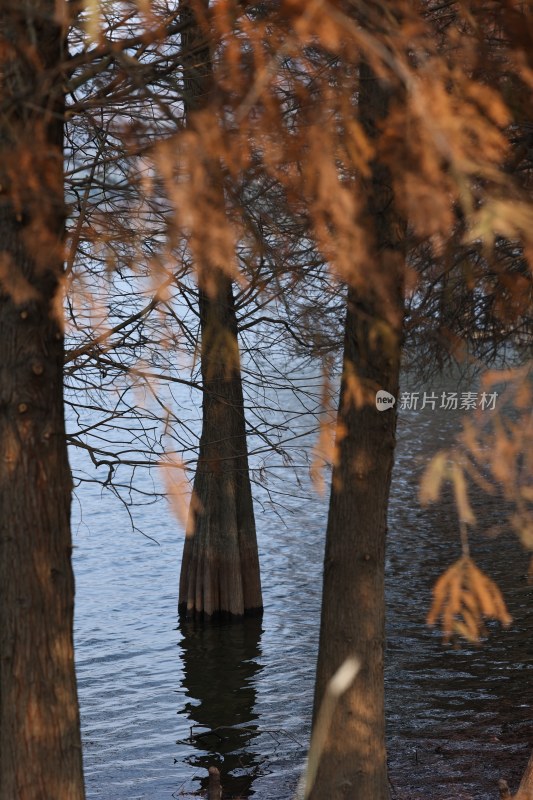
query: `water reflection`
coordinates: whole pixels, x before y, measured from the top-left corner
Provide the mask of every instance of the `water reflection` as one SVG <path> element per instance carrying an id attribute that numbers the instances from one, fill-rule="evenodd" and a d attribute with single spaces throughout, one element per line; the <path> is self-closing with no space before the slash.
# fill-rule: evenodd
<path id="1" fill-rule="evenodd" d="M 254 749 L 254 740 L 259 733 L 256 722 L 258 715 L 255 711 L 257 678 L 262 669 L 260 664 L 262 624 L 260 619 L 251 618 L 238 622 L 207 625 L 203 626 L 184 621 L 179 626 L 184 637 L 178 645 L 184 670 L 182 688 L 188 699 L 184 707 L 178 713 L 189 720 L 191 726 L 190 753 L 184 758 L 191 768 L 191 774 L 197 772 L 202 789 L 207 789 L 207 772 L 210 765 L 220 769 L 224 798 L 239 797 L 245 798 L 253 794 L 252 785 L 260 767 L 261 757 Z"/>
<path id="2" fill-rule="evenodd" d="M 525 581 L 528 559 L 516 537 L 507 530 L 494 539 L 485 534 L 508 515 L 499 499 L 488 496 L 474 486 L 470 488 L 470 500 L 479 524 L 469 532 L 471 552 L 478 566 L 495 580 L 505 597 L 514 621 L 509 631 L 489 622 L 490 638 L 481 646 L 443 647 L 439 632 L 428 630 L 424 624 L 434 582 L 460 554 L 456 504 L 451 490 L 444 491 L 438 504 L 422 510 L 417 499 L 419 475 L 432 452 L 452 442 L 459 424 L 452 416 L 439 418 L 436 426 L 432 413 L 400 418 L 399 439 L 389 517 L 387 580 L 388 608 L 386 678 L 388 745 L 391 779 L 398 794 L 415 800 L 425 797 L 491 798 L 495 793 L 498 779 L 502 777 L 517 785 L 528 758 L 531 739 L 531 630 L 533 626 L 532 594 Z"/>
<path id="3" fill-rule="evenodd" d="M 302 467 L 298 483 L 282 472 L 287 526 L 282 527 L 263 494 L 265 512 L 257 515 L 265 604 L 264 633 L 256 619 L 241 625 L 182 629 L 184 639 L 176 652 L 176 570 L 183 546 L 174 522 L 161 508 L 157 523 L 158 548 L 145 538 L 129 534 L 128 519 L 118 516 L 94 488 L 86 501 L 86 524 L 78 532 L 75 552 L 77 587 L 76 640 L 88 800 L 194 799 L 205 786 L 210 763 L 221 768 L 226 798 L 253 795 L 253 800 L 290 800 L 294 795 L 309 735 L 320 612 L 320 592 L 327 499 L 313 495 Z M 494 799 L 501 776 L 517 787 L 533 741 L 531 690 L 533 679 L 533 588 L 524 580 L 529 559 L 509 532 L 494 539 L 485 535 L 507 515 L 496 500 L 475 491 L 470 498 L 479 523 L 471 533 L 471 550 L 476 561 L 501 587 L 514 620 L 509 631 L 493 626 L 488 642 L 480 648 L 443 649 L 439 633 L 424 626 L 434 581 L 461 553 L 454 497 L 448 491 L 435 506 L 423 510 L 418 503 L 418 482 L 421 471 L 438 448 L 450 446 L 460 426 L 460 413 L 426 409 L 401 414 L 390 510 L 387 555 L 388 640 L 386 682 L 390 778 L 398 800 Z M 143 530 L 154 530 L 153 506 L 145 506 Z M 182 661 L 186 675 L 178 696 L 174 692 Z M 188 736 L 188 725 L 199 725 L 191 742 L 175 744 Z M 435 382 L 431 387 L 404 385 L 403 390 L 441 389 Z M 456 391 L 458 382 L 448 381 L 442 388 Z M 220 728 L 238 724 L 241 731 Z"/>

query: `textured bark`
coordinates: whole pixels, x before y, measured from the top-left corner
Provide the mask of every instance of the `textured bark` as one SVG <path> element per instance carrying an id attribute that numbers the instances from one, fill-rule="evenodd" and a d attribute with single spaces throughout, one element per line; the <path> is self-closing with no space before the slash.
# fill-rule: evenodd
<path id="1" fill-rule="evenodd" d="M 395 445 L 396 410 L 377 411 L 373 398 L 377 389 L 385 389 L 397 398 L 403 318 L 403 282 L 402 228 L 395 213 L 389 174 L 383 165 L 375 163 L 366 191 L 368 199 L 367 227 L 371 256 L 364 289 L 349 288 L 345 334 L 343 370 L 338 417 L 340 430 L 338 462 L 333 470 L 326 543 L 319 650 L 314 707 L 314 724 L 328 683 L 338 667 L 350 656 L 357 656 L 363 665 L 351 688 L 339 699 L 311 794 L 312 800 L 387 800 L 388 790 L 385 738 L 383 664 L 385 603 L 384 598 L 384 564 L 388 500 Z M 374 135 L 375 122 L 385 115 L 388 101 L 387 94 L 366 66 L 361 66 L 360 110 L 370 135 Z M 350 382 L 354 377 L 372 395 L 370 402 L 357 406 L 350 391 Z"/>
<path id="2" fill-rule="evenodd" d="M 236 318 L 230 279 L 220 274 L 217 279 L 218 293 L 214 296 L 200 291 L 201 330 L 202 339 L 201 362 L 203 385 L 203 410 L 199 457 L 193 491 L 199 507 L 194 513 L 194 527 L 191 535 L 186 538 L 182 563 L 179 600 L 180 610 L 188 615 L 228 614 L 237 616 L 260 611 L 262 602 L 254 516 L 248 465 L 243 396 L 240 370 Z"/>
<path id="3" fill-rule="evenodd" d="M 185 542 L 180 578 L 179 611 L 189 617 L 236 616 L 261 612 L 262 598 L 254 514 L 249 474 L 244 406 L 237 332 L 237 322 L 231 280 L 223 269 L 200 263 L 197 267 L 200 288 L 199 301 L 201 324 L 201 366 L 203 385 L 202 430 L 198 463 L 193 489 L 192 530 Z M 200 21 L 195 12 L 208 6 L 203 0 L 198 3 L 182 2 L 181 17 L 186 26 L 182 35 L 186 113 L 188 123 L 192 128 L 196 123 L 195 114 L 213 100 L 213 76 L 209 50 Z M 222 208 L 224 199 L 219 163 L 214 157 L 210 166 L 213 183 L 213 196 Z"/>
<path id="4" fill-rule="evenodd" d="M 71 484 L 64 425 L 63 394 L 63 338 L 61 316 L 62 243 L 64 220 L 63 183 L 63 102 L 61 84 L 62 35 L 54 20 L 54 2 L 42 0 L 17 6 L 12 4 L 2 12 L 0 71 L 2 78 L 0 126 L 0 639 L 0 800 L 80 800 L 84 797 L 79 720 L 73 649 L 73 615 L 74 585 L 71 560 L 70 509 Z"/>

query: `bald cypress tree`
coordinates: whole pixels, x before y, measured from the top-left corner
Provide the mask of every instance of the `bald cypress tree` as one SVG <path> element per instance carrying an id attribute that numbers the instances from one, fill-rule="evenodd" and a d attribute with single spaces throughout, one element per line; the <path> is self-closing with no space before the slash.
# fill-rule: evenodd
<path id="1" fill-rule="evenodd" d="M 73 617 L 74 585 L 71 561 L 70 505 L 71 481 L 64 427 L 62 295 L 64 203 L 63 198 L 63 98 L 61 65 L 64 57 L 62 30 L 56 21 L 56 5 L 49 0 L 35 0 L 31 3 L 3 5 L 0 56 L 2 83 L 0 127 L 0 647 L 0 800 L 81 800 L 84 796 L 79 721 L 73 651 Z"/>
<path id="2" fill-rule="evenodd" d="M 238 616 L 262 611 L 262 599 L 255 525 L 248 464 L 246 430 L 235 304 L 229 265 L 217 263 L 213 253 L 195 265 L 198 274 L 201 341 L 201 369 L 203 388 L 202 424 L 198 463 L 193 486 L 194 502 L 191 508 L 191 531 L 185 542 L 180 579 L 179 612 L 189 617 Z M 209 42 L 199 11 L 207 9 L 207 3 L 194 3 L 182 0 L 181 10 L 185 108 L 188 127 L 194 132 L 196 126 L 206 124 L 201 112 L 216 102 Z M 205 153 L 210 181 L 208 200 L 220 209 L 225 207 L 220 163 L 216 154 Z M 206 219 L 206 224 L 217 224 L 212 220 Z"/>
<path id="3" fill-rule="evenodd" d="M 384 680 L 385 608 L 384 581 L 388 501 L 395 448 L 396 411 L 378 409 L 375 400 L 378 389 L 398 397 L 403 320 L 403 256 L 402 227 L 396 211 L 389 172 L 381 162 L 374 159 L 366 185 L 367 209 L 368 270 L 366 283 L 348 288 L 342 375 L 338 415 L 338 457 L 333 469 L 326 537 L 319 649 L 313 715 L 315 728 L 329 680 L 348 657 L 358 657 L 362 666 L 353 684 L 339 699 L 311 794 L 311 799 L 387 800 L 389 794 L 385 742 Z M 389 107 L 390 88 L 382 84 L 365 62 L 360 65 L 359 113 L 370 140 L 375 140 Z"/>

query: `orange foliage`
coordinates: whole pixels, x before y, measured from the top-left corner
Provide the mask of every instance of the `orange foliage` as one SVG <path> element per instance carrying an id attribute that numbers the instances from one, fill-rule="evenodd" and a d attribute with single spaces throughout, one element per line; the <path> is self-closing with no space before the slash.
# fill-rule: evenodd
<path id="1" fill-rule="evenodd" d="M 477 642 L 484 633 L 483 621 L 490 619 L 499 620 L 504 627 L 508 627 L 512 621 L 500 591 L 494 582 L 478 568 L 469 557 L 464 556 L 448 568 L 438 580 L 433 589 L 433 603 L 427 618 L 427 624 L 432 626 L 441 618 L 444 639 L 447 643 L 454 636 L 460 636 L 472 642 Z"/>

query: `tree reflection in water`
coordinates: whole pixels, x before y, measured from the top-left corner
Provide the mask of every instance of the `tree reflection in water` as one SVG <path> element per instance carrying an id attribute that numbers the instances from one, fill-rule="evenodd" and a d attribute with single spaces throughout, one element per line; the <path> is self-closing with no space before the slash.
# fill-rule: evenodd
<path id="1" fill-rule="evenodd" d="M 183 690 L 188 699 L 180 714 L 190 720 L 191 725 L 202 726 L 194 729 L 191 744 L 191 755 L 184 760 L 191 766 L 191 774 L 198 771 L 202 789 L 207 789 L 209 765 L 220 769 L 224 798 L 239 797 L 245 798 L 253 794 L 252 785 L 262 760 L 260 754 L 253 749 L 254 738 L 260 733 L 255 722 L 259 717 L 254 710 L 256 698 L 256 678 L 262 668 L 258 661 L 261 655 L 260 642 L 262 631 L 261 619 L 256 617 L 229 623 L 215 623 L 204 625 L 181 621 L 180 627 L 183 637 L 179 645 L 183 667 Z"/>

